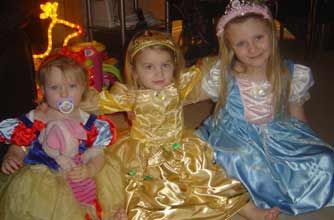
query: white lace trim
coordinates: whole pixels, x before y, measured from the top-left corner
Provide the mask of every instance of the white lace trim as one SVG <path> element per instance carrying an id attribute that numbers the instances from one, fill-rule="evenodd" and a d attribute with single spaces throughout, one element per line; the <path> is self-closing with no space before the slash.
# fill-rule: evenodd
<path id="1" fill-rule="evenodd" d="M 313 86 L 314 82 L 310 68 L 306 66 L 298 64 L 294 64 L 294 68 L 292 76 L 290 96 L 289 97 L 289 102 L 302 104 L 311 98 L 308 90 Z M 220 66 L 220 61 L 217 61 L 215 65 L 211 68 L 210 72 L 203 77 L 202 82 L 202 88 L 208 95 L 213 101 L 217 101 L 219 96 L 220 86 L 220 73 L 221 75 Z"/>
<path id="2" fill-rule="evenodd" d="M 220 67 L 220 61 L 217 61 L 215 65 L 211 68 L 209 73 L 204 76 L 202 80 L 202 88 L 208 95 L 213 101 L 217 101 L 219 96 L 220 86 L 220 76 L 221 72 Z"/>
<path id="3" fill-rule="evenodd" d="M 314 82 L 311 71 L 309 67 L 298 64 L 294 64 L 294 71 L 292 75 L 291 88 L 291 90 L 289 98 L 289 102 L 301 104 L 304 104 L 306 101 L 310 99 L 309 89 L 313 86 Z"/>

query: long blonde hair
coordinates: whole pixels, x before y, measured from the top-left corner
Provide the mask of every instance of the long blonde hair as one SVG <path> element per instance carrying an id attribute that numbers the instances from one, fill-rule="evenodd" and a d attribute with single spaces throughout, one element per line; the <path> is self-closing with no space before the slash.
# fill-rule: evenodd
<path id="1" fill-rule="evenodd" d="M 283 62 L 281 58 L 278 46 L 277 34 L 276 27 L 274 21 L 264 18 L 263 15 L 252 13 L 250 13 L 245 15 L 236 17 L 234 18 L 226 24 L 225 29 L 222 35 L 220 35 L 219 42 L 220 52 L 219 57 L 221 61 L 221 78 L 220 95 L 217 103 L 215 107 L 214 114 L 216 115 L 221 107 L 225 105 L 227 95 L 227 75 L 232 70 L 234 74 L 238 74 L 238 71 L 236 71 L 236 65 L 237 58 L 231 46 L 228 38 L 228 34 L 229 28 L 231 24 L 237 24 L 242 23 L 251 18 L 256 19 L 264 23 L 269 29 L 271 34 L 272 48 L 272 53 L 269 58 L 266 72 L 266 76 L 272 86 L 272 90 L 274 99 L 273 102 L 275 108 L 275 112 L 278 112 L 282 106 L 286 106 L 287 101 L 287 97 L 289 93 L 289 88 L 288 86 L 290 81 L 287 66 Z"/>
<path id="2" fill-rule="evenodd" d="M 179 75 L 178 75 L 185 66 L 185 62 L 180 49 L 178 45 L 174 42 L 170 35 L 163 32 L 151 30 L 147 30 L 137 33 L 133 37 L 129 43 L 126 54 L 125 61 L 125 66 L 124 70 L 125 80 L 128 86 L 134 89 L 138 89 L 139 87 L 138 83 L 133 76 L 133 72 L 134 66 L 136 62 L 136 57 L 141 53 L 143 49 L 147 48 L 160 50 L 168 52 L 171 55 L 175 69 L 174 70 L 174 77 L 176 82 L 178 81 Z"/>

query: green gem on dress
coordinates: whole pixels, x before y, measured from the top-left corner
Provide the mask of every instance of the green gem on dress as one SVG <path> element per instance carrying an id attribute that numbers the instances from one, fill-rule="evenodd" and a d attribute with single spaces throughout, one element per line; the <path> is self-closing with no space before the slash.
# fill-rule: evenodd
<path id="1" fill-rule="evenodd" d="M 173 150 L 178 150 L 181 146 L 182 145 L 178 143 L 174 143 L 172 146 Z"/>
<path id="2" fill-rule="evenodd" d="M 136 175 L 136 170 L 135 169 L 131 169 L 130 171 L 129 169 L 128 175 L 133 177 L 134 176 Z"/>
<path id="3" fill-rule="evenodd" d="M 145 175 L 147 176 L 144 176 L 144 180 L 152 180 L 153 178 L 153 177 L 149 175 Z"/>

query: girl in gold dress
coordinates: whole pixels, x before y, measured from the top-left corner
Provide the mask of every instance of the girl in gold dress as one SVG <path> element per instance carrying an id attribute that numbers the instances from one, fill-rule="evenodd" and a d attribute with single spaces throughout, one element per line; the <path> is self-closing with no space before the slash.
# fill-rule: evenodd
<path id="1" fill-rule="evenodd" d="M 125 209 L 129 219 L 178 219 L 227 219 L 239 211 L 244 216 L 250 219 L 275 219 L 278 214 L 277 209 L 257 209 L 249 200 L 248 194 L 243 186 L 237 181 L 227 177 L 225 171 L 217 167 L 212 161 L 214 157 L 210 146 L 184 128 L 183 104 L 197 101 L 200 96 L 200 90 L 198 86 L 202 78 L 200 68 L 192 67 L 184 71 L 183 58 L 179 49 L 170 37 L 161 32 L 147 31 L 136 35 L 130 42 L 126 56 L 125 69 L 128 85 L 117 83 L 108 91 L 101 91 L 99 99 L 99 108 L 102 114 L 126 111 L 134 114 L 130 131 L 125 135 L 121 136 L 111 148 L 106 149 L 106 164 L 97 177 L 97 185 L 99 197 L 103 207 L 105 216 L 112 215 L 117 207 Z"/>

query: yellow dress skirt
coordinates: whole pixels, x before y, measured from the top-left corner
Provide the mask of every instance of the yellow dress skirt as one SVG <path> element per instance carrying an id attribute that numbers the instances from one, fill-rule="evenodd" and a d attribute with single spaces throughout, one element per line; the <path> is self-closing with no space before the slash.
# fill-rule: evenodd
<path id="1" fill-rule="evenodd" d="M 179 141 L 164 144 L 156 143 L 144 143 L 139 140 L 133 139 L 128 136 L 123 137 L 114 145 L 106 150 L 106 164 L 98 179 L 99 199 L 103 205 L 105 216 L 112 216 L 115 210 L 122 207 L 126 209 L 129 219 L 148 219 L 227 219 L 233 215 L 248 202 L 249 198 L 245 188 L 237 181 L 227 177 L 224 171 L 212 163 L 212 152 L 208 145 L 188 132 Z"/>
<path id="2" fill-rule="evenodd" d="M 249 195 L 239 181 L 229 178 L 224 171 L 213 163 L 213 153 L 210 146 L 184 128 L 183 117 L 183 102 L 199 79 L 196 68 L 182 74 L 181 81 L 171 85 L 160 91 L 146 90 L 130 90 L 124 85 L 116 83 L 110 91 L 103 91 L 100 95 L 100 108 L 103 113 L 111 113 L 119 111 L 133 111 L 134 117 L 130 130 L 127 134 L 117 140 L 115 144 L 105 150 L 106 164 L 96 179 L 99 199 L 102 205 L 105 216 L 112 216 L 118 208 L 125 208 L 129 219 L 144 220 L 157 220 L 166 219 L 170 220 L 197 219 L 227 219 L 241 209 L 249 200 Z"/>
<path id="3" fill-rule="evenodd" d="M 15 173 L 9 176 L 1 176 L 0 215 L 0 220 L 76 220 L 85 219 L 86 210 L 77 201 L 74 197 L 73 194 L 64 177 L 58 173 L 50 170 L 46 165 L 27 165 Z"/>

